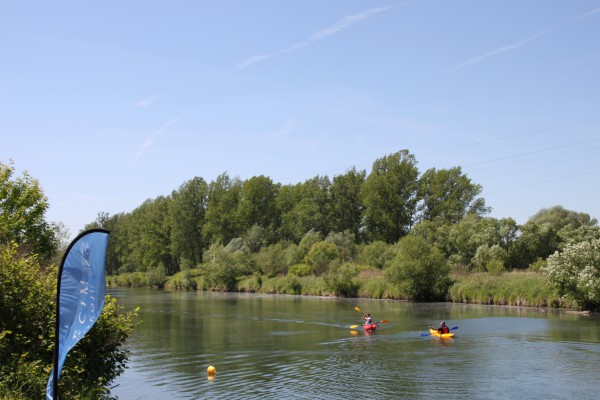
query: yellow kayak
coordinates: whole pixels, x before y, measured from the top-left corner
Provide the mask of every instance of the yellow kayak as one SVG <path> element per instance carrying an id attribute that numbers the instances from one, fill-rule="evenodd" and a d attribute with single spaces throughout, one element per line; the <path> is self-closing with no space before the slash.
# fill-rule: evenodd
<path id="1" fill-rule="evenodd" d="M 453 333 L 447 333 L 441 334 L 436 330 L 438 329 L 431 329 L 430 327 L 429 331 L 431 336 L 435 336 L 443 338 L 452 338 L 456 335 Z"/>

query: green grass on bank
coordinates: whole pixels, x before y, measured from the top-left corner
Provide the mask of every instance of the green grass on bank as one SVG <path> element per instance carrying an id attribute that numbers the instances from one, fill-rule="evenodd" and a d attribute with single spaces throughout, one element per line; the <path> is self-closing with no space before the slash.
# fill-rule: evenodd
<path id="1" fill-rule="evenodd" d="M 449 291 L 448 296 L 450 301 L 460 303 L 485 304 L 536 307 L 563 307 L 568 308 L 574 306 L 570 304 L 563 304 L 560 298 L 554 289 L 547 281 L 543 274 L 536 272 L 518 271 L 520 272 L 508 272 L 498 275 L 485 273 L 456 274 L 451 277 L 454 282 Z"/>
<path id="2" fill-rule="evenodd" d="M 494 275 L 487 273 L 457 273 L 450 275 L 453 283 L 448 292 L 447 300 L 451 302 L 476 304 L 564 308 L 577 308 L 576 304 L 560 298 L 541 272 L 516 271 Z M 237 290 L 241 292 L 275 294 L 325 296 L 335 295 L 328 289 L 323 277 L 311 276 L 300 277 L 293 274 L 284 276 L 270 277 L 255 275 L 241 278 L 237 282 Z M 144 274 L 139 272 L 107 277 L 108 285 L 115 287 L 162 287 L 167 290 L 212 290 L 207 286 L 205 278 L 199 270 L 187 270 L 170 277 L 166 277 L 162 283 L 147 279 Z M 410 300 L 395 287 L 387 283 L 380 270 L 367 270 L 360 273 L 353 280 L 356 287 L 356 297 L 362 298 Z"/>

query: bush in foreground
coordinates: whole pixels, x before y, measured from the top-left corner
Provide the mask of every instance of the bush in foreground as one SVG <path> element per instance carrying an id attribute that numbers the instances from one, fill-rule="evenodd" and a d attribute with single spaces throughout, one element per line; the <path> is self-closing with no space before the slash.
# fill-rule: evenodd
<path id="1" fill-rule="evenodd" d="M 36 399 L 44 398 L 46 386 L 52 368 L 54 345 L 54 332 L 57 267 L 50 267 L 42 271 L 35 256 L 21 257 L 16 254 L 16 245 L 0 247 L 0 361 L 0 397 Z M 110 398 L 109 384 L 124 371 L 128 353 L 122 346 L 133 329 L 135 312 L 125 313 L 115 300 L 107 296 L 102 314 L 89 332 L 69 353 L 60 378 L 60 392 L 62 398 L 82 398 L 93 399 Z"/>
<path id="2" fill-rule="evenodd" d="M 432 301 L 444 299 L 450 286 L 449 269 L 442 253 L 422 238 L 409 235 L 402 238 L 398 243 L 398 251 L 396 256 L 384 270 L 385 276 L 391 284 L 395 286 L 411 300 L 422 301 Z"/>
<path id="3" fill-rule="evenodd" d="M 579 305 L 585 309 L 596 309 L 600 308 L 600 239 L 591 239 L 593 240 L 567 245 L 562 252 L 557 252 L 548 258 L 547 266 L 542 269 L 546 274 L 550 283 L 555 286 L 561 296 L 573 298 Z"/>

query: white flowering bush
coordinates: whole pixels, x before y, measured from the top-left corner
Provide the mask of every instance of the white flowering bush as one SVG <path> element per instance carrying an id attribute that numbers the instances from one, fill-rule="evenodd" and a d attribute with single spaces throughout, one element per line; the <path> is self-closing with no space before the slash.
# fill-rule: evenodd
<path id="1" fill-rule="evenodd" d="M 550 283 L 556 287 L 561 296 L 568 296 L 574 299 L 583 307 L 587 309 L 596 308 L 600 307 L 600 239 L 592 239 L 592 240 L 575 243 L 566 246 L 562 252 L 556 252 L 548 258 L 547 266 L 543 268 Z"/>

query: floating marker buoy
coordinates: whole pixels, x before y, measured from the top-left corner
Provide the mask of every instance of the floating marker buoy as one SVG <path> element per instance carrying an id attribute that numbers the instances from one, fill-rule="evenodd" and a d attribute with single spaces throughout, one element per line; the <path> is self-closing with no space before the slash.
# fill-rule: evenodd
<path id="1" fill-rule="evenodd" d="M 213 366 L 209 366 L 207 369 L 207 374 L 210 376 L 214 376 L 216 373 L 216 368 Z"/>

